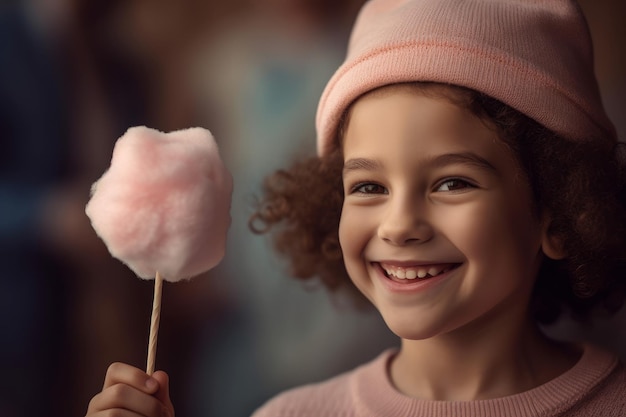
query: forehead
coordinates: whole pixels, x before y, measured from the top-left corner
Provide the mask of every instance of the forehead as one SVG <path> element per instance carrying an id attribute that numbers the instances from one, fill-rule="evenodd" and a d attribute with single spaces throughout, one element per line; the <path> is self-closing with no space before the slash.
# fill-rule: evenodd
<path id="1" fill-rule="evenodd" d="M 413 171 L 420 165 L 435 159 L 440 160 L 442 156 L 467 155 L 471 153 L 477 158 L 488 161 L 501 172 L 517 177 L 521 171 L 512 150 L 500 139 L 498 130 L 491 124 L 478 117 L 464 106 L 457 103 L 465 97 L 459 95 L 451 99 L 448 93 L 438 94 L 425 93 L 421 90 L 402 85 L 384 88 L 362 96 L 351 108 L 343 139 L 342 148 L 345 161 L 352 158 L 386 161 L 386 165 Z"/>
<path id="2" fill-rule="evenodd" d="M 370 99 L 381 98 L 400 93 L 413 94 L 431 98 L 445 100 L 462 108 L 469 110 L 472 108 L 473 96 L 474 92 L 466 88 L 453 85 L 447 85 L 439 83 L 423 82 L 409 82 L 405 83 L 398 83 L 379 87 L 364 94 L 351 103 L 342 117 L 339 123 L 337 134 L 337 142 L 342 149 L 347 128 L 350 123 L 355 106 L 360 102 L 366 101 Z M 493 125 L 490 120 L 482 120 L 489 125 Z"/>
<path id="3" fill-rule="evenodd" d="M 492 124 L 473 114 L 468 108 L 469 98 L 466 92 L 438 85 L 432 86 L 409 84 L 400 84 L 377 89 L 362 96 L 353 103 L 346 118 L 342 135 L 342 147 L 345 153 L 348 139 L 352 138 L 351 142 L 358 138 L 359 145 L 363 145 L 364 139 L 377 139 L 384 144 L 394 136 L 403 135 L 416 140 L 403 141 L 410 147 L 430 145 L 435 148 L 442 144 L 441 137 L 461 136 L 460 141 L 470 146 L 474 143 L 470 138 L 475 135 L 497 137 L 497 131 Z M 432 136 L 432 141 L 422 140 L 422 136 Z"/>

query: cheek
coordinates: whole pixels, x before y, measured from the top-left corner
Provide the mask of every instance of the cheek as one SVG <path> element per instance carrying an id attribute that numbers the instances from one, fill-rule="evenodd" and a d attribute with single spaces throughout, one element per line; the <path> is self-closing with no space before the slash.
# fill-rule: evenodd
<path id="1" fill-rule="evenodd" d="M 510 261 L 520 258 L 520 262 L 531 261 L 540 245 L 539 226 L 537 222 L 529 211 L 524 211 L 522 207 L 493 202 L 491 204 L 472 206 L 464 208 L 464 213 L 456 213 L 452 220 L 448 222 L 447 230 L 454 236 L 454 244 L 469 257 L 477 257 L 483 259 L 489 259 L 495 264 L 506 259 Z"/>
<path id="2" fill-rule="evenodd" d="M 489 213 L 488 207 L 484 207 L 476 204 L 467 204 L 467 205 L 451 207 L 444 209 L 439 209 L 435 211 L 437 228 L 462 252 L 468 255 L 477 253 L 487 249 L 495 239 L 494 232 L 494 222 L 499 221 L 493 217 L 493 213 Z"/>
<path id="3" fill-rule="evenodd" d="M 365 219 L 363 215 L 359 215 L 360 210 L 348 209 L 344 207 L 341 216 L 339 226 L 339 240 L 343 256 L 344 265 L 350 279 L 357 289 L 367 298 L 373 302 L 371 296 L 371 289 L 368 285 L 366 269 L 366 265 L 364 261 L 363 254 L 369 240 L 368 229 L 367 225 L 363 222 Z"/>
<path id="4" fill-rule="evenodd" d="M 338 232 L 340 245 L 344 256 L 344 259 L 348 258 L 351 248 L 351 244 L 354 240 L 354 228 L 351 223 L 353 222 L 352 218 L 349 214 L 349 211 L 344 207 L 342 210 L 340 219 L 339 228 Z"/>
<path id="5" fill-rule="evenodd" d="M 363 259 L 363 254 L 371 237 L 371 216 L 364 215 L 365 210 L 361 210 L 357 208 L 344 206 L 342 210 L 339 226 L 339 241 L 343 255 L 345 266 L 350 276 L 355 268 L 359 268 Z"/>

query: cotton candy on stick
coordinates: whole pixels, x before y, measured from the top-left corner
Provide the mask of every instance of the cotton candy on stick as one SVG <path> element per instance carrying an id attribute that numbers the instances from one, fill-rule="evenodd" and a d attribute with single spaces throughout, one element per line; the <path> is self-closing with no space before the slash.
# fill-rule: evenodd
<path id="1" fill-rule="evenodd" d="M 153 373 L 160 313 L 160 304 L 162 280 L 173 282 L 191 278 L 216 266 L 224 256 L 227 231 L 230 225 L 230 209 L 232 190 L 232 177 L 220 158 L 217 144 L 209 131 L 201 128 L 192 128 L 168 133 L 164 133 L 145 127 L 132 127 L 115 144 L 110 167 L 92 187 L 92 195 L 86 207 L 86 212 L 97 235 L 103 240 L 112 256 L 123 262 L 142 279 L 155 279 L 155 290 L 148 353 L 147 374 Z"/>

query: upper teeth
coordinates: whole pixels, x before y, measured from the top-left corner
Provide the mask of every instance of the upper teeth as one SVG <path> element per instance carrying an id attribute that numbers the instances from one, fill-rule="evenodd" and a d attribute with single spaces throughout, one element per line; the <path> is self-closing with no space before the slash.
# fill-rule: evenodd
<path id="1" fill-rule="evenodd" d="M 382 265 L 383 268 L 388 275 L 401 279 L 406 279 L 425 278 L 427 275 L 432 277 L 438 275 L 448 269 L 449 269 L 450 265 L 441 265 L 418 267 L 405 268 L 401 267 L 394 266 Z"/>

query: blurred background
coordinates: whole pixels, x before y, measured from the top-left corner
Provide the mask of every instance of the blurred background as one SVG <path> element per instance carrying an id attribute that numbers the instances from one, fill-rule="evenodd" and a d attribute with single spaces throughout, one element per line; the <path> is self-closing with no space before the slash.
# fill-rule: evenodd
<path id="1" fill-rule="evenodd" d="M 0 417 L 83 416 L 90 398 L 100 390 L 108 364 L 121 360 L 144 368 L 152 297 L 152 282 L 139 280 L 108 252 L 91 228 L 84 212 L 91 184 L 107 169 L 115 140 L 131 126 L 144 125 L 167 131 L 193 126 L 209 127 L 220 144 L 221 154 L 234 175 L 233 218 L 225 261 L 205 276 L 164 287 L 157 367 L 168 371 L 178 417 L 245 417 L 275 393 L 295 385 L 321 380 L 362 363 L 397 343 L 374 311 L 356 311 L 340 296 L 329 297 L 323 289 L 293 281 L 285 274 L 285 265 L 273 255 L 267 239 L 248 232 L 247 221 L 264 177 L 296 156 L 314 153 L 314 114 L 323 86 L 342 60 L 351 24 L 363 0 L 177 0 L 5 0 L 0 2 L 0 378 Z M 626 138 L 626 51 L 624 47 L 626 2 L 581 0 L 594 37 L 598 75 L 605 105 L 622 139 Z M 626 311 L 612 319 L 599 321 L 592 329 L 564 321 L 546 330 L 564 339 L 590 338 L 626 357 Z"/>

